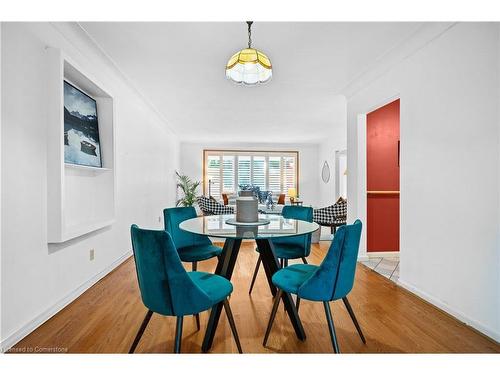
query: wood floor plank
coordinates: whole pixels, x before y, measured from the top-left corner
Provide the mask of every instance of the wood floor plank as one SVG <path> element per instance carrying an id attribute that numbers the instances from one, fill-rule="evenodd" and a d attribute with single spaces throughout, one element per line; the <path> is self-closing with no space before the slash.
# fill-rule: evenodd
<path id="1" fill-rule="evenodd" d="M 477 332 L 366 267 L 358 263 L 355 283 L 349 299 L 368 342 L 363 344 L 342 302 L 331 302 L 332 313 L 341 351 L 345 353 L 469 353 L 500 352 L 500 345 Z M 134 261 L 130 258 L 68 306 L 21 341 L 13 348 L 13 352 L 28 348 L 60 348 L 71 353 L 127 353 L 147 310 L 142 304 L 137 283 Z M 304 343 L 297 339 L 291 324 L 283 309 L 279 309 L 267 346 L 263 348 L 262 343 L 273 300 L 262 268 L 259 272 L 252 295 L 247 294 L 258 255 L 254 250 L 255 244 L 246 241 L 242 246 L 232 279 L 234 290 L 230 302 L 244 353 L 331 353 L 332 349 L 322 304 L 301 300 L 300 315 L 307 337 Z M 173 350 L 175 326 L 175 318 L 154 314 L 136 350 L 137 353 L 169 353 Z M 197 331 L 194 317 L 185 317 L 182 344 L 182 352 L 200 353 L 209 313 L 200 314 L 201 330 Z M 214 338 L 211 353 L 238 353 L 224 311 Z M 314 246 L 309 260 L 311 264 L 320 264 L 330 243 L 322 242 Z M 216 260 L 209 260 L 198 264 L 199 271 L 214 272 Z M 185 265 L 190 270 L 190 264 Z"/>

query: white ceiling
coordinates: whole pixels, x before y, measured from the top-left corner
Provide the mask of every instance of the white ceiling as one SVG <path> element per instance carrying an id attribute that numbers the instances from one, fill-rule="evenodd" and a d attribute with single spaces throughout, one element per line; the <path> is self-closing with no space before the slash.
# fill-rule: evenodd
<path id="1" fill-rule="evenodd" d="M 238 86 L 225 79 L 224 68 L 230 56 L 247 45 L 246 23 L 127 23 L 103 22 L 80 24 L 151 104 L 158 109 L 181 140 L 190 141 L 216 140 L 220 141 L 315 142 L 321 139 L 335 126 L 342 126 L 343 101 L 338 96 L 347 85 L 392 49 L 401 44 L 419 28 L 420 23 L 311 23 L 255 22 L 252 28 L 253 46 L 261 50 L 269 56 L 273 65 L 273 78 L 268 84 L 254 87 Z"/>

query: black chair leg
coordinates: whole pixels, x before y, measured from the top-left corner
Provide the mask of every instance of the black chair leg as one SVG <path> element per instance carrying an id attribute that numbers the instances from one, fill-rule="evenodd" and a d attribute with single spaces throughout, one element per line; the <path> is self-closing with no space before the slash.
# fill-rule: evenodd
<path id="1" fill-rule="evenodd" d="M 280 260 L 280 268 L 284 268 L 284 260 L 282 257 Z"/>
<path id="2" fill-rule="evenodd" d="M 263 343 L 263 346 L 266 346 L 267 341 L 275 318 L 276 314 L 282 295 L 282 290 L 278 289 L 275 298 L 271 314 L 266 331 Z"/>
<path id="3" fill-rule="evenodd" d="M 254 284 L 257 276 L 260 265 L 262 261 L 261 255 L 259 253 L 259 255 L 254 272 L 250 287 L 249 292 L 249 294 L 251 294 L 253 289 Z"/>
<path id="4" fill-rule="evenodd" d="M 300 297 L 297 296 L 296 305 L 297 312 L 298 312 L 300 304 Z"/>
<path id="5" fill-rule="evenodd" d="M 343 297 L 342 299 L 354 324 L 363 343 L 366 344 L 366 340 L 364 336 L 360 326 L 357 320 L 353 310 L 347 298 L 348 297 Z"/>
<path id="6" fill-rule="evenodd" d="M 153 312 L 150 310 L 148 310 L 144 319 L 140 327 L 132 344 L 132 345 L 129 350 L 129 354 L 135 353 L 134 352 L 147 326 L 152 316 Z"/>
<path id="7" fill-rule="evenodd" d="M 200 330 L 200 319 L 199 314 L 195 314 L 194 316 L 196 321 L 197 330 Z M 193 261 L 195 262 L 192 262 L 192 271 L 197 271 L 197 261 Z"/>
<path id="8" fill-rule="evenodd" d="M 302 260 L 304 264 L 308 264 L 307 259 L 304 257 L 302 257 Z"/>
<path id="9" fill-rule="evenodd" d="M 242 350 L 239 338 L 234 320 L 228 299 L 225 299 L 223 302 L 224 309 L 225 309 L 232 332 L 234 338 L 238 349 L 238 353 L 242 354 Z"/>
<path id="10" fill-rule="evenodd" d="M 284 259 L 284 267 L 288 267 L 288 259 Z"/>
<path id="11" fill-rule="evenodd" d="M 182 336 L 183 320 L 183 316 L 179 316 L 177 317 L 176 326 L 175 340 L 174 347 L 174 353 L 180 353 L 181 347 Z"/>
<path id="12" fill-rule="evenodd" d="M 335 353 L 340 353 L 334 326 L 332 317 L 329 302 L 324 300 L 323 304 L 324 304 L 325 313 L 327 320 L 330 334 L 332 343 L 333 349 Z"/>

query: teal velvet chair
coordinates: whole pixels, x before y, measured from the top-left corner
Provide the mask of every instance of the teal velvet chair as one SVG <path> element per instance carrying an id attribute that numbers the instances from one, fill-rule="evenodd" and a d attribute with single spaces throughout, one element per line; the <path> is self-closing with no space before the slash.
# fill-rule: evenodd
<path id="1" fill-rule="evenodd" d="M 183 319 L 184 315 L 192 315 L 209 309 L 221 302 L 223 303 L 238 350 L 241 354 L 242 351 L 232 313 L 227 299 L 233 290 L 232 283 L 223 277 L 203 272 L 188 272 L 184 269 L 170 234 L 165 231 L 141 229 L 136 225 L 131 225 L 131 237 L 139 286 L 143 303 L 148 310 L 129 352 L 133 353 L 154 312 L 166 316 L 177 316 L 174 352 L 179 354 L 181 346 Z"/>
<path id="2" fill-rule="evenodd" d="M 267 342 L 283 292 L 294 294 L 303 299 L 323 302 L 333 348 L 335 353 L 340 353 L 330 308 L 329 301 L 342 299 L 363 343 L 367 343 L 347 297 L 353 286 L 362 226 L 361 220 L 356 220 L 353 224 L 339 227 L 327 254 L 320 266 L 305 264 L 292 265 L 276 272 L 272 278 L 272 282 L 278 289 L 263 343 L 264 347 Z"/>
<path id="3" fill-rule="evenodd" d="M 289 259 L 302 259 L 303 263 L 307 264 L 306 256 L 309 256 L 311 249 L 311 234 L 292 237 L 276 238 L 272 240 L 276 256 L 280 261 L 281 267 L 287 267 Z M 282 214 L 283 218 L 301 220 L 311 222 L 313 221 L 313 211 L 312 207 L 294 206 L 288 205 L 283 207 Z M 252 279 L 249 291 L 249 294 L 251 294 L 262 260 L 260 255 L 259 255 Z M 259 251 L 258 248 L 255 250 Z"/>
<path id="4" fill-rule="evenodd" d="M 179 224 L 183 221 L 197 217 L 196 212 L 194 207 L 176 207 L 174 208 L 168 208 L 164 209 L 164 221 L 165 229 L 171 236 L 180 258 L 184 262 L 188 262 L 192 263 L 192 271 L 197 271 L 197 262 L 209 259 L 220 255 L 223 249 L 213 245 L 209 238 L 205 236 L 198 235 L 184 231 L 179 228 Z M 198 330 L 200 328 L 199 315 L 195 315 Z"/>

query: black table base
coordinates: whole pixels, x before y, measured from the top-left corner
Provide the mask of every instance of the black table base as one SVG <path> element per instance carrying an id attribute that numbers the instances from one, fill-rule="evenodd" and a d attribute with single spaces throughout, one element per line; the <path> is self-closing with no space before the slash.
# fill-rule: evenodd
<path id="1" fill-rule="evenodd" d="M 227 238 L 224 244 L 223 250 L 219 258 L 215 273 L 231 280 L 232 275 L 241 244 L 242 240 Z M 272 243 L 269 239 L 257 239 L 256 241 L 262 258 L 262 262 L 266 275 L 272 295 L 275 296 L 277 291 L 272 282 L 272 275 L 280 268 L 278 260 L 275 255 Z M 202 346 L 202 352 L 208 352 L 212 345 L 215 333 L 223 306 L 222 302 L 212 308 L 209 319 L 207 328 Z M 288 314 L 297 336 L 301 340 L 305 340 L 306 336 L 296 308 L 291 296 L 289 293 L 282 293 L 282 298 L 286 311 Z"/>

